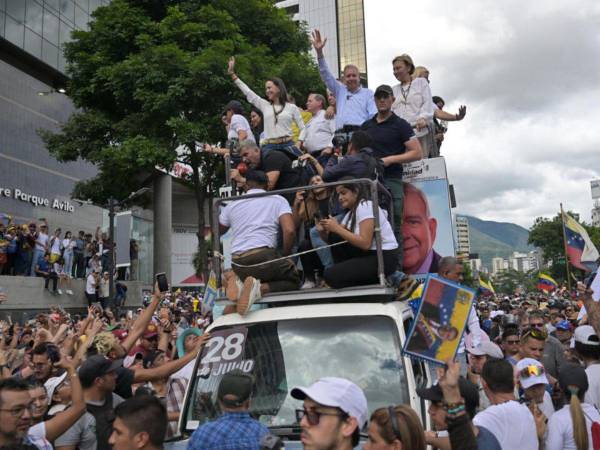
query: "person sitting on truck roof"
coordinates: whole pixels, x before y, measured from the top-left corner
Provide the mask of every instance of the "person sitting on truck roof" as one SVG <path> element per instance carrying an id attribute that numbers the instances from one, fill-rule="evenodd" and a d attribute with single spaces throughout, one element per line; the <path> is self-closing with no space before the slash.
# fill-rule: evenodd
<path id="1" fill-rule="evenodd" d="M 257 420 L 251 417 L 249 413 L 250 405 L 250 398 L 253 390 L 254 380 L 252 376 L 238 369 L 225 374 L 221 380 L 218 388 L 217 397 L 222 415 L 215 420 L 206 423 L 197 428 L 192 435 L 188 444 L 187 450 L 208 450 L 235 449 L 258 450 L 260 441 L 265 435 L 269 434 L 269 430 Z"/>
<path id="2" fill-rule="evenodd" d="M 319 221 L 317 227 L 323 239 L 330 243 L 346 241 L 346 244 L 338 245 L 331 248 L 335 264 L 324 269 L 324 280 L 332 288 L 340 288 L 378 283 L 378 268 L 375 235 L 375 224 L 372 201 L 368 200 L 364 189 L 360 184 L 350 184 L 338 185 L 335 189 L 339 196 L 340 205 L 348 211 L 339 223 L 336 218 L 330 216 Z M 391 226 L 384 211 L 380 207 L 378 210 L 383 254 L 384 272 L 387 277 L 396 270 L 398 245 Z"/>
<path id="3" fill-rule="evenodd" d="M 368 415 L 367 399 L 361 388 L 347 379 L 334 377 L 326 377 L 318 380 L 309 387 L 296 387 L 291 390 L 290 394 L 292 398 L 303 401 L 302 409 L 296 409 L 296 418 L 302 430 L 301 439 L 304 449 L 321 449 L 350 450 L 358 445 L 360 438 L 360 432 L 367 423 Z"/>
<path id="4" fill-rule="evenodd" d="M 286 200 L 277 194 L 263 197 L 246 199 L 229 202 L 221 212 L 219 219 L 221 225 L 232 230 L 231 250 L 233 271 L 226 272 L 226 293 L 229 299 L 237 302 L 236 309 L 239 314 L 246 314 L 254 302 L 267 292 L 278 292 L 299 289 L 300 279 L 295 266 L 289 258 L 281 259 L 282 254 L 277 250 L 277 239 L 279 228 L 281 226 L 283 241 L 283 256 L 290 254 L 295 240 L 295 228 L 290 207 Z M 250 170 L 245 174 L 246 194 L 266 193 L 267 177 L 263 171 Z"/>

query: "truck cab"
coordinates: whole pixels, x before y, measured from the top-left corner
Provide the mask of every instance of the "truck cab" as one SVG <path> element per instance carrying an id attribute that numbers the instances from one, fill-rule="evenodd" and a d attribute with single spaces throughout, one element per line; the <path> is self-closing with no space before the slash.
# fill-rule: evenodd
<path id="1" fill-rule="evenodd" d="M 394 290 L 385 286 L 373 285 L 336 290 L 324 289 L 265 295 L 258 304 L 259 309 L 244 316 L 232 314 L 219 317 L 209 328 L 212 338 L 196 361 L 192 378 L 189 383 L 179 424 L 181 436 L 166 447 L 176 449 L 185 448 L 193 431 L 204 423 L 219 416 L 217 392 L 222 375 L 233 369 L 240 369 L 254 375 L 255 384 L 250 410 L 251 415 L 269 428 L 272 434 L 280 437 L 287 448 L 301 448 L 299 424 L 295 420 L 295 409 L 302 409 L 302 402 L 291 398 L 290 391 L 297 386 L 308 386 L 321 377 L 334 376 L 349 379 L 363 389 L 368 402 L 369 414 L 381 407 L 408 403 L 422 419 L 424 424 L 428 423 L 425 405 L 416 394 L 416 388 L 428 385 L 430 381 L 428 368 L 424 363 L 404 357 L 401 352 L 413 313 L 407 302 L 394 301 Z"/>

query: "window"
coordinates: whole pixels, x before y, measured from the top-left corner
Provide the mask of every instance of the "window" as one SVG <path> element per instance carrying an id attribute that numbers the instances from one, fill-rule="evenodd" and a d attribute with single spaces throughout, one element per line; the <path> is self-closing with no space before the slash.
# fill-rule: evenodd
<path id="1" fill-rule="evenodd" d="M 358 384 L 363 390 L 368 401 L 369 411 L 392 404 L 409 403 L 408 385 L 400 351 L 398 331 L 393 319 L 383 316 L 315 318 L 253 324 L 247 327 L 247 337 L 242 349 L 244 361 L 253 361 L 252 372 L 257 379 L 251 405 L 251 413 L 267 426 L 288 426 L 296 423 L 294 411 L 302 403 L 291 398 L 288 392 L 295 386 L 307 386 L 323 376 L 342 376 Z M 192 391 L 193 395 L 187 413 L 190 420 L 188 428 L 214 417 L 216 413 L 216 393 L 222 374 L 205 373 L 201 367 Z"/>
<path id="2" fill-rule="evenodd" d="M 24 50 L 36 57 L 41 59 L 42 45 L 42 37 L 29 29 L 25 27 L 25 35 Z"/>
<path id="3" fill-rule="evenodd" d="M 57 16 L 50 11 L 47 8 L 44 12 L 43 31 L 43 38 L 50 42 L 55 46 L 59 44 L 59 20 Z"/>
<path id="4" fill-rule="evenodd" d="M 73 0 L 61 0 L 60 7 L 60 17 L 62 20 L 66 20 L 72 24 L 74 24 L 75 16 L 75 8 Z"/>
<path id="5" fill-rule="evenodd" d="M 76 4 L 85 11 L 86 15 L 89 10 L 89 0 L 75 0 Z"/>
<path id="6" fill-rule="evenodd" d="M 22 24 L 25 19 L 25 2 L 22 0 L 6 0 L 6 13 L 12 17 L 16 21 Z"/>
<path id="7" fill-rule="evenodd" d="M 75 23 L 76 27 L 83 30 L 87 29 L 87 25 L 88 23 L 89 17 L 87 13 L 77 6 L 75 6 Z"/>
<path id="8" fill-rule="evenodd" d="M 60 24 L 59 43 L 62 49 L 63 44 L 64 44 L 71 41 L 71 33 L 73 29 L 71 26 L 66 23 L 62 21 L 61 20 Z"/>
<path id="9" fill-rule="evenodd" d="M 43 7 L 34 0 L 27 0 L 26 16 L 25 25 L 37 34 L 42 36 Z"/>
<path id="10" fill-rule="evenodd" d="M 42 52 L 42 59 L 49 65 L 56 68 L 58 64 L 58 58 L 59 52 L 58 47 L 47 41 L 43 39 Z"/>
<path id="11" fill-rule="evenodd" d="M 5 23 L 5 14 L 3 10 L 0 10 L 0 37 L 4 37 Z M 0 0 L 1 3 L 2 0 Z"/>
<path id="12" fill-rule="evenodd" d="M 297 13 L 299 13 L 299 4 L 295 4 L 297 5 L 293 5 L 283 8 L 287 14 L 291 16 Z"/>
<path id="13" fill-rule="evenodd" d="M 6 14 L 5 31 L 5 38 L 9 41 L 21 48 L 23 48 L 24 40 L 24 32 L 25 28 L 22 23 L 18 22 L 10 16 Z"/>
<path id="14" fill-rule="evenodd" d="M 60 0 L 44 0 L 44 5 L 46 9 L 50 8 L 51 9 L 56 13 L 58 13 L 60 8 Z"/>

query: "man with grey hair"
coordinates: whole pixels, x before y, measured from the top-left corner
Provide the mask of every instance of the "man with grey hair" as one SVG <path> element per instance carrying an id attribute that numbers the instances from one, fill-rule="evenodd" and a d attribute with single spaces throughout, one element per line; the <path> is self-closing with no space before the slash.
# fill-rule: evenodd
<path id="1" fill-rule="evenodd" d="M 331 72 L 324 58 L 323 49 L 326 43 L 327 39 L 322 39 L 319 30 L 314 30 L 312 34 L 312 43 L 317 55 L 321 77 L 329 90 L 333 93 L 336 99 L 336 130 L 343 130 L 348 127 L 357 129 L 364 122 L 374 116 L 377 112 L 373 92 L 369 89 L 362 87 L 360 83 L 360 74 L 357 66 L 350 64 L 343 68 L 343 82 L 337 81 Z"/>
<path id="2" fill-rule="evenodd" d="M 332 141 L 336 128 L 334 119 L 326 119 L 324 110 L 325 104 L 325 99 L 321 94 L 315 93 L 311 93 L 308 97 L 306 104 L 307 111 L 311 113 L 312 117 L 300 134 L 299 139 L 299 147 L 303 150 L 315 157 L 319 157 L 321 154 L 326 155 L 331 155 L 333 148 Z"/>

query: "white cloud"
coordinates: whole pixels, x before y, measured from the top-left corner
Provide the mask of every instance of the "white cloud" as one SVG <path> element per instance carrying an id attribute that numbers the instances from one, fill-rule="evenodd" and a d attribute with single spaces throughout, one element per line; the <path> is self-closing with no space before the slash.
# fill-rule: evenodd
<path id="1" fill-rule="evenodd" d="M 525 3 L 514 1 L 461 1 L 442 4 L 438 1 L 402 2 L 387 0 L 368 0 L 365 5 L 369 83 L 373 88 L 381 83 L 395 84 L 390 63 L 396 54 L 409 53 L 417 65 L 424 65 L 431 70 L 432 91 L 446 100 L 447 110 L 455 111 L 460 104 L 468 104 L 468 113 L 464 122 L 451 124 L 442 149 L 459 204 L 457 211 L 486 219 L 514 222 L 529 228 L 537 216 L 554 216 L 562 201 L 566 208 L 579 212 L 584 220 L 590 221 L 592 203 L 589 180 L 600 177 L 600 89 L 597 84 L 600 71 L 600 3 L 581 0 L 571 2 L 553 1 Z"/>

